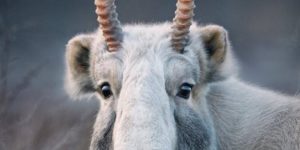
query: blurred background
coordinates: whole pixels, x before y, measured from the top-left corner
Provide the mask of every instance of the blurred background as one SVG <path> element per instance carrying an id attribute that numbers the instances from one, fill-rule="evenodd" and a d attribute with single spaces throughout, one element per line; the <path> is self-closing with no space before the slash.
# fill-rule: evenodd
<path id="1" fill-rule="evenodd" d="M 98 27 L 94 10 L 93 0 L 0 0 L 0 150 L 34 150 L 49 149 L 53 150 L 60 149 L 87 149 L 89 142 L 89 136 L 92 132 L 92 127 L 98 107 L 97 101 L 92 98 L 87 101 L 71 101 L 63 90 L 64 76 L 64 52 L 67 41 L 73 36 L 82 32 L 92 32 Z M 235 53 L 239 61 L 241 78 L 249 82 L 278 91 L 292 95 L 300 94 L 300 0 L 253 0 L 249 1 L 233 0 L 222 1 L 218 0 L 196 0 L 195 20 L 202 24 L 218 24 L 224 26 L 229 32 L 229 36 Z M 148 23 L 170 21 L 174 15 L 176 0 L 117 0 L 119 16 L 122 23 Z"/>

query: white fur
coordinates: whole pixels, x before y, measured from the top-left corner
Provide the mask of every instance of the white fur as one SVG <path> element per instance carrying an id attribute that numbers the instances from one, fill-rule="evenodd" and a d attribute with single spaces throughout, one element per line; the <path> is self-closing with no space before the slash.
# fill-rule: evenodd
<path id="1" fill-rule="evenodd" d="M 177 140 L 176 122 L 172 113 L 179 108 L 178 103 L 183 103 L 196 112 L 203 121 L 204 126 L 208 128 L 210 145 L 205 149 L 266 149 L 275 147 L 279 149 L 299 149 L 299 121 L 300 111 L 299 102 L 294 98 L 253 86 L 240 81 L 236 77 L 237 66 L 230 48 L 226 30 L 219 26 L 212 25 L 204 27 L 199 27 L 194 23 L 190 31 L 190 39 L 184 54 L 179 54 L 171 48 L 170 37 L 171 27 L 170 22 L 156 25 L 129 25 L 123 27 L 124 37 L 120 51 L 111 53 L 106 50 L 104 39 L 101 35 L 101 31 L 93 35 L 90 46 L 89 67 L 88 73 L 82 74 L 76 79 L 72 67 L 76 67 L 71 60 L 67 62 L 68 66 L 72 68 L 67 71 L 67 81 L 76 93 L 82 89 L 78 83 L 89 81 L 95 89 L 104 82 L 109 82 L 115 95 L 106 101 L 99 94 L 98 96 L 101 101 L 101 109 L 95 124 L 93 137 L 90 149 L 97 149 L 97 143 L 104 136 L 102 131 L 106 130 L 106 126 L 114 114 L 116 115 L 112 136 L 112 148 L 117 149 L 175 149 Z M 187 82 L 195 85 L 190 100 L 184 100 L 176 95 L 181 84 Z M 204 49 L 210 38 L 214 39 L 212 45 L 217 49 L 214 56 L 208 56 Z M 67 52 L 67 58 L 76 57 Z M 72 43 L 67 47 L 73 47 Z"/>

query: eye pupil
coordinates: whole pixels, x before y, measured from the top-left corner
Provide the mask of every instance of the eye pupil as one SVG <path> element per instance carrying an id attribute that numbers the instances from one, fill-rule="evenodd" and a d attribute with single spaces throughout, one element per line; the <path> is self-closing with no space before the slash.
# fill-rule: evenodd
<path id="1" fill-rule="evenodd" d="M 185 83 L 183 84 L 182 84 L 177 95 L 178 96 L 185 99 L 188 99 L 192 90 L 192 85 Z"/>
<path id="2" fill-rule="evenodd" d="M 107 99 L 108 98 L 113 95 L 112 94 L 112 93 L 110 85 L 108 83 L 104 83 L 101 87 L 99 92 L 103 97 Z"/>

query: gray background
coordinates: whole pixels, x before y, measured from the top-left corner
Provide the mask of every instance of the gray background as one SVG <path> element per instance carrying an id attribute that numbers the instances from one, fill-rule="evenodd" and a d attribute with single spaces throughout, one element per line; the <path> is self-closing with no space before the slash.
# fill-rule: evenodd
<path id="1" fill-rule="evenodd" d="M 91 127 L 98 105 L 96 100 L 72 102 L 63 91 L 64 59 L 64 51 L 65 45 L 70 38 L 78 33 L 94 31 L 97 27 L 96 17 L 94 11 L 93 0 L 0 0 L 0 103 L 0 149 L 69 149 L 75 145 L 84 145 L 76 148 L 84 150 L 89 138 L 78 138 L 88 136 L 91 132 Z M 228 30 L 234 51 L 239 61 L 241 77 L 249 82 L 281 92 L 293 95 L 299 93 L 300 85 L 300 0 L 294 0 L 215 0 L 196 0 L 195 20 L 201 24 L 218 24 L 223 26 Z M 122 23 L 148 23 L 170 21 L 173 17 L 176 0 L 117 0 L 119 16 Z"/>

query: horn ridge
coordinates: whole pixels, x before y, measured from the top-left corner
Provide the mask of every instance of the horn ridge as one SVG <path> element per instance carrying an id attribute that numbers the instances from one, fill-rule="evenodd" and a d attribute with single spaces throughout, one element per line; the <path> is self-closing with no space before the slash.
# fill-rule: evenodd
<path id="1" fill-rule="evenodd" d="M 178 0 L 176 4 L 177 10 L 176 8 L 175 15 L 175 16 L 173 20 L 172 30 L 172 34 L 171 38 L 172 46 L 175 50 L 181 53 L 182 53 L 184 48 L 187 43 L 189 31 L 190 27 L 192 23 L 192 19 L 194 15 L 194 13 L 193 11 L 195 7 L 194 0 Z"/>
<path id="2" fill-rule="evenodd" d="M 98 17 L 97 18 L 97 19 L 99 23 L 101 31 L 102 29 L 102 34 L 105 40 L 108 47 L 108 51 L 113 52 L 113 51 L 117 51 L 121 46 L 122 38 L 122 31 L 120 22 L 118 19 L 118 15 L 116 11 L 115 0 L 95 0 L 96 11 L 95 11 Z"/>

